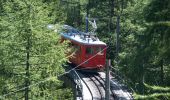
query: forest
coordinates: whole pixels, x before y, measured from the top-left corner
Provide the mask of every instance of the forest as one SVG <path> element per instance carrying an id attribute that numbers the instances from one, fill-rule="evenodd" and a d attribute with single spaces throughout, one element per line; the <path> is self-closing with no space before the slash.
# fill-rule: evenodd
<path id="1" fill-rule="evenodd" d="M 166 100 L 170 99 L 170 0 L 0 0 L 0 100 L 16 100 L 20 99 L 31 100 L 73 100 L 73 94 L 71 89 L 63 86 L 63 82 L 57 78 L 66 73 L 62 66 L 69 60 L 66 54 L 70 49 L 67 42 L 61 44 L 59 32 L 55 32 L 46 28 L 48 24 L 56 24 L 56 29 L 60 30 L 60 26 L 66 24 L 74 27 L 82 31 L 87 31 L 86 26 L 86 18 L 95 18 L 97 25 L 97 36 L 109 46 L 107 50 L 107 59 L 111 59 L 112 63 L 112 67 L 111 70 L 119 75 L 120 81 L 127 85 L 132 92 L 135 99 L 152 100 Z M 92 30 L 90 24 L 88 30 Z"/>

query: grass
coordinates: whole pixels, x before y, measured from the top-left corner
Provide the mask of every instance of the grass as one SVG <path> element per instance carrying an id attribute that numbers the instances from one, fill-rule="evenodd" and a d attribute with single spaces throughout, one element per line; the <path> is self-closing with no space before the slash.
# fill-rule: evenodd
<path id="1" fill-rule="evenodd" d="M 170 100 L 170 87 L 164 87 L 158 86 L 152 85 L 154 86 L 150 85 L 149 85 L 145 83 L 144 85 L 145 87 L 145 93 L 144 94 L 134 93 L 134 95 L 133 93 L 134 99 L 143 100 Z"/>
<path id="2" fill-rule="evenodd" d="M 139 100 L 143 100 L 141 99 L 146 100 L 169 100 L 170 98 L 170 93 L 155 93 L 147 95 L 142 95 L 134 93 L 133 95 L 135 100 L 138 99 Z"/>
<path id="3" fill-rule="evenodd" d="M 163 93 L 170 92 L 170 87 L 167 87 L 155 86 L 156 85 L 152 86 L 145 83 L 144 85 L 148 91 L 153 92 L 158 92 L 162 93 L 163 91 Z"/>

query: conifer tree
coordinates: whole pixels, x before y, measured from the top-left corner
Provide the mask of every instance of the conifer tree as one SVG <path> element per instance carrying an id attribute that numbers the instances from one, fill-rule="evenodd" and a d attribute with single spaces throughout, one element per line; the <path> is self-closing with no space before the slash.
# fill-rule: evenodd
<path id="1" fill-rule="evenodd" d="M 2 8 L 3 8 L 0 12 L 1 17 L 0 22 L 0 32 L 1 30 L 0 39 L 1 37 L 0 44 L 0 58 L 2 58 L 0 61 L 0 97 L 3 99 L 26 99 L 24 100 L 33 99 L 47 99 L 64 98 L 65 95 L 61 95 L 63 91 L 60 90 L 62 84 L 56 77 L 64 72 L 62 65 L 67 59 L 65 58 L 65 54 L 67 47 L 65 43 L 61 44 L 59 42 L 59 34 L 55 32 L 48 30 L 47 27 L 48 24 L 54 22 L 56 19 L 52 13 L 54 8 L 52 8 L 55 2 L 45 2 L 42 0 L 38 1 L 32 0 L 9 0 L 7 1 L 1 1 L 3 5 Z"/>

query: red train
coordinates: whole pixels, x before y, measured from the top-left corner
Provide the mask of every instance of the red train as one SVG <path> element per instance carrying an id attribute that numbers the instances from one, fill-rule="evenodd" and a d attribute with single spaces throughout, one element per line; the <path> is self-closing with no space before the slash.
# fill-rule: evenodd
<path id="1" fill-rule="evenodd" d="M 106 43 L 103 42 L 98 39 L 96 35 L 89 34 L 81 32 L 75 29 L 70 26 L 66 25 L 64 25 L 64 32 L 61 33 L 62 40 L 68 40 L 71 42 L 71 46 L 74 48 L 74 57 L 71 57 L 69 60 L 79 68 L 84 69 L 100 69 L 104 68 L 106 59 L 106 50 L 107 46 Z"/>

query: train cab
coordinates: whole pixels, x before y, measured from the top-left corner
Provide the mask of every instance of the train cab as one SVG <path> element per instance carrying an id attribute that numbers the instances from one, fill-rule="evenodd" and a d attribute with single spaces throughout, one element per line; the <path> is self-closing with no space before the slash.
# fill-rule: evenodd
<path id="1" fill-rule="evenodd" d="M 73 49 L 72 53 L 74 53 L 72 58 L 71 56 L 69 59 L 69 61 L 77 66 L 81 69 L 103 69 L 105 65 L 106 57 L 106 50 L 107 46 L 104 42 L 100 41 L 97 37 L 93 35 L 89 35 L 81 32 L 82 33 L 75 31 L 73 32 L 61 33 L 62 38 L 70 41 L 71 45 L 71 46 Z"/>
<path id="2" fill-rule="evenodd" d="M 81 55 L 84 55 L 81 57 L 83 57 L 82 61 L 86 62 L 80 67 L 91 69 L 98 68 L 100 69 L 104 67 L 105 66 L 106 52 L 106 45 L 96 45 L 92 44 L 94 45 L 85 45 L 83 46 L 84 52 L 82 53 L 85 53 Z"/>

